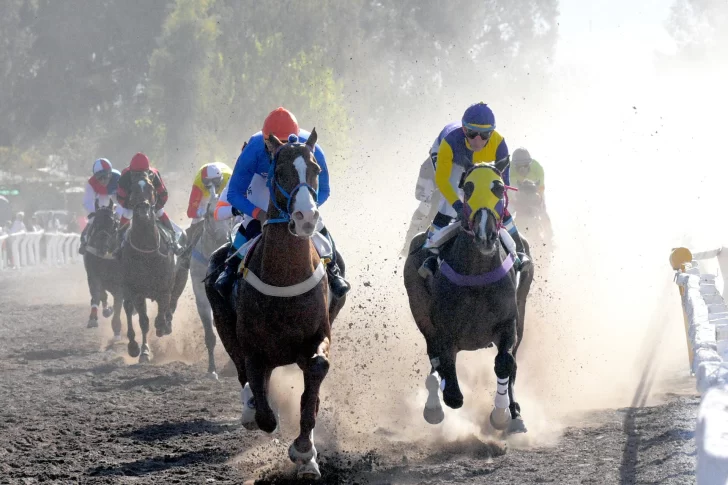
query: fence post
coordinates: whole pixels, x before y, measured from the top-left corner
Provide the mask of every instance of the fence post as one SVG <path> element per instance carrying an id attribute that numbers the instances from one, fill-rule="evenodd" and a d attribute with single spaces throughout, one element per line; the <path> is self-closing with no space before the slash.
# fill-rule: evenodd
<path id="1" fill-rule="evenodd" d="M 692 253 L 686 248 L 674 248 L 670 256 L 670 262 L 673 270 L 681 272 L 681 273 L 685 271 L 685 265 L 693 260 Z M 693 365 L 694 356 L 690 336 L 689 322 L 682 300 L 685 291 L 682 286 L 678 285 L 681 299 L 681 306 L 683 310 L 685 333 L 689 362 L 689 366 L 691 374 L 694 372 Z"/>

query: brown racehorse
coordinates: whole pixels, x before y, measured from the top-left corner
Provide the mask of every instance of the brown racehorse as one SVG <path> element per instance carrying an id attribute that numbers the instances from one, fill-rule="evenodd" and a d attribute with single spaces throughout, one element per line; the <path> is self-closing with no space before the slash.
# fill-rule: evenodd
<path id="1" fill-rule="evenodd" d="M 157 302 L 158 312 L 155 321 L 156 335 L 160 337 L 171 333 L 171 320 L 170 301 L 174 275 L 175 258 L 173 252 L 156 223 L 155 212 L 156 193 L 148 174 L 142 173 L 133 180 L 129 203 L 133 211 L 133 218 L 128 229 L 121 255 L 124 293 L 124 307 L 127 317 L 128 352 L 131 357 L 139 357 L 139 362 L 148 362 L 150 351 L 147 341 L 147 335 L 149 328 L 149 318 L 146 311 L 146 298 Z M 138 312 L 142 338 L 141 356 L 139 347 L 135 339 L 135 334 L 132 323 L 132 313 L 135 308 Z"/>
<path id="2" fill-rule="evenodd" d="M 298 465 L 299 478 L 320 478 L 313 432 L 319 405 L 319 390 L 329 368 L 329 351 L 332 322 L 344 304 L 345 298 L 337 299 L 330 294 L 324 265 L 312 241 L 320 220 L 316 199 L 320 169 L 313 154 L 317 136 L 314 129 L 306 143 L 291 142 L 284 144 L 272 134 L 269 139 L 276 148 L 270 177 L 271 197 L 268 211 L 269 219 L 263 229 L 261 238 L 249 256 L 243 278 L 233 291 L 234 309 L 214 289 L 215 270 L 225 258 L 227 250 L 224 246 L 214 254 L 210 263 L 211 273 L 206 282 L 206 292 L 210 301 L 219 337 L 237 368 L 239 380 L 243 388 L 243 424 L 250 430 L 256 426 L 270 434 L 277 428 L 277 419 L 267 399 L 270 375 L 276 367 L 296 363 L 303 372 L 305 386 L 300 405 L 300 433 L 289 449 L 289 458 Z M 338 262 L 344 272 L 343 259 Z"/>

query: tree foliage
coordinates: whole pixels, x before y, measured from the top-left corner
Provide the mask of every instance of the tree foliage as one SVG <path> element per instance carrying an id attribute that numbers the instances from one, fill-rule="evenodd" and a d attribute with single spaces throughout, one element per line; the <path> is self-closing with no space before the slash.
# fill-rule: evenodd
<path id="1" fill-rule="evenodd" d="M 349 142 L 348 135 L 355 126 L 376 125 L 383 119 L 412 119 L 452 103 L 455 92 L 472 100 L 525 96 L 545 82 L 556 39 L 557 0 L 487 0 L 478 4 L 457 0 L 444 3 L 431 0 L 280 0 L 274 3 L 233 0 L 6 0 L 0 3 L 0 107 L 5 115 L 0 122 L 0 144 L 9 153 L 36 153 L 66 157 L 71 171 L 86 172 L 92 159 L 102 155 L 123 166 L 135 151 L 146 151 L 160 167 L 191 169 L 211 160 L 233 161 L 243 141 L 260 128 L 267 112 L 281 105 L 293 110 L 304 129 L 316 127 L 328 152 L 343 153 Z"/>

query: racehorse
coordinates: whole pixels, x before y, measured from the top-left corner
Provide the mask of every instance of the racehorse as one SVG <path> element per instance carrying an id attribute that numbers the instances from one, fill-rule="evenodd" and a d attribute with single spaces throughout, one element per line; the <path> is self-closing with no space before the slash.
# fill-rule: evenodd
<path id="1" fill-rule="evenodd" d="M 129 203 L 133 211 L 133 216 L 126 234 L 126 239 L 121 252 L 122 277 L 124 293 L 124 307 L 127 318 L 128 351 L 130 356 L 139 358 L 139 362 L 148 362 L 150 351 L 147 341 L 149 322 L 146 309 L 146 298 L 156 301 L 158 311 L 155 321 L 156 335 L 160 337 L 171 333 L 172 313 L 170 307 L 171 292 L 174 279 L 175 258 L 171 246 L 162 235 L 155 219 L 155 211 L 156 193 L 148 174 L 143 172 L 133 180 Z M 142 333 L 142 346 L 141 351 L 136 341 L 132 321 L 132 313 L 135 308 L 139 316 L 139 323 Z"/>
<path id="2" fill-rule="evenodd" d="M 208 352 L 208 374 L 214 379 L 218 378 L 214 352 L 217 338 L 213 326 L 213 318 L 212 309 L 205 291 L 204 281 L 211 255 L 218 248 L 225 244 L 231 233 L 233 219 L 218 221 L 214 216 L 219 196 L 211 188 L 211 196 L 204 217 L 201 231 L 194 235 L 187 234 L 189 246 L 185 251 L 191 251 L 190 257 L 179 256 L 171 305 L 174 311 L 187 279 L 187 272 L 191 275 L 197 310 L 203 325 L 205 336 L 205 342 Z"/>
<path id="3" fill-rule="evenodd" d="M 497 393 L 490 421 L 494 428 L 514 433 L 526 431 L 514 393 L 517 366 L 516 354 L 523 336 L 526 299 L 533 277 L 533 265 L 526 265 L 519 273 L 515 270 L 513 257 L 500 240 L 505 230 L 500 228 L 505 187 L 500 176 L 503 165 L 477 164 L 463 175 L 461 184 L 464 194 L 464 219 L 449 227 L 455 232 L 450 242 L 440 247 L 441 266 L 435 275 L 424 280 L 417 272 L 427 253 L 421 250 L 426 235 L 421 234 L 413 239 L 404 270 L 404 281 L 414 319 L 426 341 L 431 370 L 425 382 L 429 393 L 423 415 L 429 423 L 436 424 L 445 419 L 438 393 L 442 385 L 443 401 L 451 408 L 460 408 L 464 401 L 457 379 L 456 356 L 462 350 L 476 350 L 496 345 L 495 372 L 497 379 Z M 528 254 L 528 242 L 521 236 Z"/>
<path id="4" fill-rule="evenodd" d="M 319 389 L 329 369 L 329 352 L 332 322 L 344 304 L 345 298 L 337 299 L 330 293 L 324 263 L 312 241 L 320 221 L 316 198 L 320 168 L 313 155 L 317 135 L 314 129 L 306 143 L 299 143 L 292 138 L 285 145 L 272 134 L 269 139 L 275 148 L 269 179 L 271 196 L 268 211 L 269 218 L 262 231 L 262 235 L 245 259 L 243 276 L 233 290 L 233 307 L 215 291 L 216 270 L 225 258 L 228 249 L 224 247 L 213 254 L 210 264 L 210 274 L 206 281 L 206 291 L 212 307 L 218 335 L 237 368 L 239 381 L 243 387 L 243 425 L 249 429 L 259 428 L 271 434 L 277 427 L 276 417 L 267 399 L 270 377 L 274 368 L 296 363 L 303 372 L 305 386 L 300 405 L 300 433 L 289 448 L 289 458 L 298 465 L 298 478 L 316 479 L 321 477 L 316 458 L 313 431 L 319 406 Z M 345 270 L 342 257 L 336 254 L 343 275 Z"/>
<path id="5" fill-rule="evenodd" d="M 91 299 L 91 310 L 87 327 L 92 328 L 98 327 L 98 307 L 101 302 L 103 309 L 103 316 L 107 318 L 113 314 L 112 322 L 112 329 L 114 333 L 114 341 L 119 341 L 121 337 L 121 319 L 120 315 L 123 301 L 123 289 L 119 279 L 120 263 L 112 254 L 116 247 L 118 224 L 113 212 L 113 201 L 109 201 L 108 206 L 99 207 L 98 200 L 95 204 L 94 220 L 87 236 L 88 240 L 86 251 L 83 257 Z M 114 297 L 113 310 L 108 307 L 107 292 L 111 293 Z"/>

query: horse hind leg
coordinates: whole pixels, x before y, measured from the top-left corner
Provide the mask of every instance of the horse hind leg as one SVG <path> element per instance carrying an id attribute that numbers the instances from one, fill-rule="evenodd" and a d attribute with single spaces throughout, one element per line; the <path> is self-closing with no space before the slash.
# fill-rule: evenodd
<path id="1" fill-rule="evenodd" d="M 114 334 L 113 341 L 117 342 L 121 340 L 121 329 L 122 323 L 120 314 L 123 302 L 123 298 L 119 294 L 113 295 L 114 299 L 113 308 L 113 313 L 111 322 L 112 330 Z"/>
<path id="2" fill-rule="evenodd" d="M 314 444 L 314 431 L 316 419 L 320 404 L 319 393 L 321 385 L 328 372 L 330 364 L 328 358 L 329 339 L 325 338 L 319 347 L 316 355 L 301 364 L 304 375 L 304 391 L 301 397 L 301 407 L 300 434 L 289 447 L 289 457 L 298 467 L 297 475 L 299 479 L 319 479 L 321 476 L 317 462 L 317 451 Z"/>
<path id="3" fill-rule="evenodd" d="M 112 308 L 108 306 L 108 295 L 107 291 L 103 290 L 102 291 L 102 297 L 101 301 L 103 309 L 102 312 L 104 318 L 108 318 L 112 316 L 113 312 Z"/>

